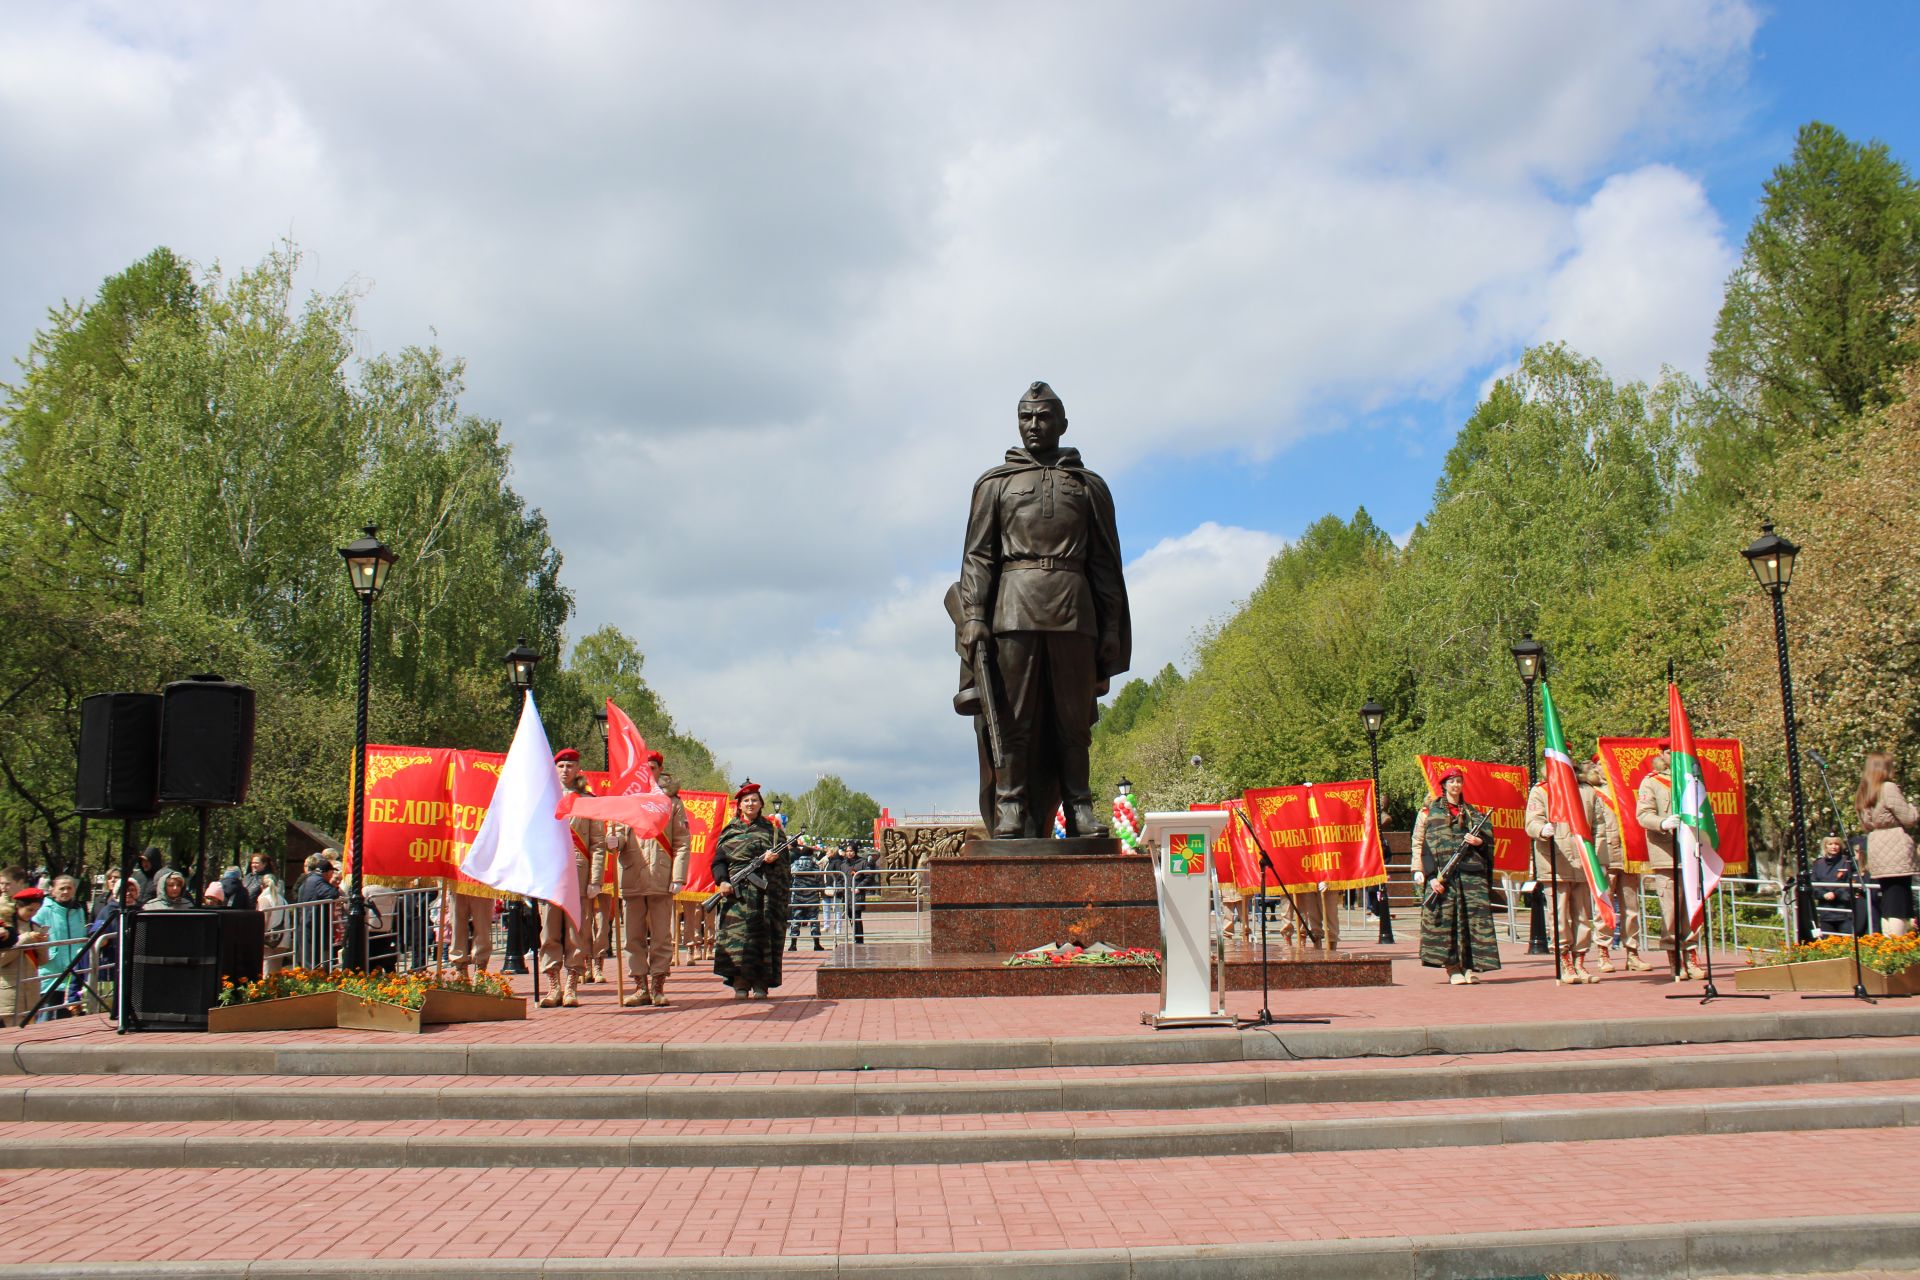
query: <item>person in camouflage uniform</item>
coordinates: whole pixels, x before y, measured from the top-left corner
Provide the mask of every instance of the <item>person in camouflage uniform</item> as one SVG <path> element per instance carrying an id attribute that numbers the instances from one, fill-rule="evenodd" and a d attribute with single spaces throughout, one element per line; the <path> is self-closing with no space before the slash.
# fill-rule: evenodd
<path id="1" fill-rule="evenodd" d="M 1441 896 L 1422 909 L 1420 956 L 1423 966 L 1445 968 L 1453 985 L 1477 982 L 1477 974 L 1501 968 L 1491 905 L 1491 836 L 1466 834 L 1481 815 L 1463 800 L 1464 777 L 1455 769 L 1440 778 L 1441 793 L 1428 804 L 1425 813 L 1422 871 L 1431 888 Z M 1440 872 L 1464 845 L 1467 851 L 1450 876 L 1440 879 Z"/>
<path id="2" fill-rule="evenodd" d="M 736 816 L 718 835 L 711 869 L 715 884 L 727 899 L 720 911 L 714 954 L 714 972 L 733 988 L 736 999 L 763 998 L 782 981 L 783 941 L 788 930 L 791 907 L 791 872 L 778 827 L 762 815 L 763 803 L 759 785 L 748 780 L 735 794 Z M 733 873 L 754 860 L 763 866 L 735 885 L 728 884 Z"/>

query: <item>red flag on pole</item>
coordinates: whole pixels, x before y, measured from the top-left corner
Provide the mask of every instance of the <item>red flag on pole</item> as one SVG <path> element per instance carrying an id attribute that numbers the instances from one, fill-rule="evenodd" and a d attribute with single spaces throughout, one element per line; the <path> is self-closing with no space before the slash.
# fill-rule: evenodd
<path id="1" fill-rule="evenodd" d="M 672 814 L 671 798 L 655 786 L 648 766 L 646 742 L 629 717 L 609 698 L 606 703 L 607 715 L 609 782 L 606 794 L 586 797 L 570 791 L 564 792 L 554 813 L 555 818 L 585 817 L 621 823 L 630 828 L 639 839 L 658 838 L 666 829 Z"/>

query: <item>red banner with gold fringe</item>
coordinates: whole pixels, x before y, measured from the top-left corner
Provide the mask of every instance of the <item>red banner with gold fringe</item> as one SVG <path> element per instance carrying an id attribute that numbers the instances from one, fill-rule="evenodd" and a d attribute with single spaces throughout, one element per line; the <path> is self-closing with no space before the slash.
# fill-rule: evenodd
<path id="1" fill-rule="evenodd" d="M 717 836 L 731 818 L 731 798 L 725 793 L 681 790 L 680 798 L 686 811 L 689 825 L 690 862 L 688 879 L 678 899 L 684 901 L 698 901 L 710 896 L 716 889 L 711 873 L 711 863 Z"/>
<path id="2" fill-rule="evenodd" d="M 1279 874 L 1277 883 L 1271 875 L 1251 877 L 1250 886 L 1256 893 L 1263 884 L 1283 883 L 1290 889 L 1321 887 L 1338 890 L 1367 887 L 1386 881 L 1371 780 L 1361 781 L 1250 789 L 1243 794 L 1247 811 Z"/>
<path id="3" fill-rule="evenodd" d="M 1749 869 L 1749 833 L 1744 777 L 1744 752 L 1738 739 L 1694 738 L 1695 749 L 1721 840 L 1719 851 L 1725 876 L 1742 875 Z M 1621 835 L 1623 870 L 1628 874 L 1650 874 L 1645 831 L 1636 817 L 1638 791 L 1660 749 L 1658 740 L 1650 738 L 1600 738 L 1597 751 L 1608 781 Z"/>
<path id="4" fill-rule="evenodd" d="M 1491 827 L 1494 837 L 1493 865 L 1495 873 L 1526 878 L 1531 875 L 1530 842 L 1525 832 L 1524 815 L 1528 786 L 1525 768 L 1514 765 L 1422 755 L 1417 758 L 1429 789 L 1429 799 L 1439 794 L 1439 778 L 1446 772 L 1457 767 L 1463 774 L 1463 800 L 1475 809 L 1491 812 Z"/>

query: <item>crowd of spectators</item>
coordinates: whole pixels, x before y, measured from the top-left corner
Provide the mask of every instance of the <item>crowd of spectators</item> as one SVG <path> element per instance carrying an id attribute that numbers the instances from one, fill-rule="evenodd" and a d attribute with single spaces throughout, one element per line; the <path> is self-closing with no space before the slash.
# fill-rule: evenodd
<path id="1" fill-rule="evenodd" d="M 165 849 L 152 845 L 140 853 L 125 878 L 117 867 L 86 883 L 70 875 L 35 874 L 20 866 L 0 867 L 0 1025 L 19 1025 L 45 996 L 42 1019 L 100 1007 L 95 1001 L 117 965 L 117 915 L 123 911 L 172 911 L 196 907 L 261 912 L 265 921 L 265 968 L 330 966 L 342 961 L 346 908 L 341 868 L 324 854 L 307 857 L 290 892 L 272 870 L 272 859 L 260 853 L 211 877 L 196 896 L 188 870 L 170 864 Z M 854 846 L 810 843 L 796 856 L 789 949 L 796 949 L 803 932 L 810 935 L 814 950 L 824 950 L 820 935 L 840 936 L 849 928 L 856 943 L 864 941 L 863 907 L 874 888 L 874 851 Z M 404 960 L 416 966 L 432 963 L 438 903 L 433 891 L 408 893 L 369 883 L 365 888 L 369 968 L 394 969 Z M 538 946 L 537 928 L 516 928 L 518 902 L 495 902 L 495 924 L 506 927 L 506 970 L 525 972 L 525 955 Z"/>

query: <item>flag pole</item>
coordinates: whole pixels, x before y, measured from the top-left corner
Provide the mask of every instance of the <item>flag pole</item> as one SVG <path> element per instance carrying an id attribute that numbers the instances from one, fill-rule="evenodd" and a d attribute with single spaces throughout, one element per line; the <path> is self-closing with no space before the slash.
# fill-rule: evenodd
<path id="1" fill-rule="evenodd" d="M 434 970 L 436 982 L 440 979 L 442 972 L 442 959 L 446 948 L 450 942 L 448 910 L 452 881 L 443 878 L 438 896 L 439 918 L 438 936 L 434 950 Z"/>
<path id="2" fill-rule="evenodd" d="M 616 971 L 616 996 L 618 1007 L 625 1008 L 624 982 L 625 978 L 627 925 L 625 904 L 623 868 L 617 861 L 614 866 L 616 895 L 612 911 L 612 932 L 615 953 L 613 958 Z"/>
<path id="3" fill-rule="evenodd" d="M 1716 999 L 1770 999 L 1768 995 L 1760 993 L 1723 993 L 1718 990 L 1714 979 L 1712 957 L 1710 900 L 1707 889 L 1700 833 L 1692 832 L 1684 842 L 1676 828 L 1676 845 L 1691 842 L 1696 884 L 1701 896 L 1702 917 L 1700 931 L 1700 944 L 1706 968 L 1705 984 L 1699 1003 L 1704 1005 Z M 1684 866 L 1677 865 L 1681 905 L 1680 915 L 1689 931 L 1692 927 L 1691 910 L 1684 874 Z M 1676 961 L 1681 947 L 1681 931 L 1675 928 Z M 1669 687 L 1674 688 L 1673 662 L 1668 660 Z M 1689 998 L 1684 994 L 1675 994 L 1666 998 Z M 1670 737 L 1673 732 L 1670 715 Z M 1693 740 L 1689 729 L 1689 744 Z M 1669 766 L 1669 778 L 1673 774 Z"/>
<path id="4" fill-rule="evenodd" d="M 1711 935 L 1710 904 L 1704 891 L 1704 869 L 1697 837 L 1693 854 L 1697 882 L 1702 888 L 1701 947 L 1706 969 L 1705 985 L 1698 1002 L 1703 1005 L 1718 999 L 1742 999 L 1765 1000 L 1771 997 L 1763 993 L 1722 992 L 1717 989 L 1713 972 Z M 1690 929 L 1691 925 L 1690 907 L 1685 901 L 1687 894 L 1683 869 L 1675 868 L 1680 871 L 1678 896 L 1681 900 L 1681 910 L 1677 913 Z M 1668 999 L 1692 999 L 1692 993 L 1676 993 L 1664 997 Z M 1676 960 L 1680 950 L 1680 931 L 1676 927 L 1675 934 Z M 1852 998 L 1848 995 L 1836 998 Z"/>

